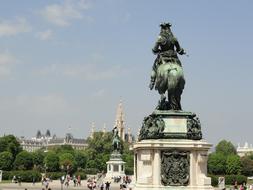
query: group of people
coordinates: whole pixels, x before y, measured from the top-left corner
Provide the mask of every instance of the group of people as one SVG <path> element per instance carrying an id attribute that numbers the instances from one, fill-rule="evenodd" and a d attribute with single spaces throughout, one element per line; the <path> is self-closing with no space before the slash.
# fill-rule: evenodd
<path id="1" fill-rule="evenodd" d="M 247 186 L 246 183 L 244 183 L 239 185 L 236 180 L 234 183 L 233 189 L 236 190 L 253 190 L 253 184 L 251 184 Z"/>
<path id="2" fill-rule="evenodd" d="M 98 184 L 97 185 L 97 180 L 96 182 L 95 178 L 89 178 L 87 181 L 87 186 L 90 190 L 94 190 L 95 189 L 100 188 L 100 190 L 110 190 L 110 186 L 111 182 L 107 181 L 106 182 L 102 181 Z"/>
<path id="3" fill-rule="evenodd" d="M 129 186 L 129 185 L 131 182 L 132 181 L 130 177 L 128 176 L 124 176 L 123 178 L 123 182 L 124 183 L 120 184 L 120 189 L 122 190 L 131 189 Z"/>
<path id="4" fill-rule="evenodd" d="M 16 177 L 15 174 L 12 179 L 12 183 L 19 183 L 17 184 L 21 185 L 21 177 L 19 176 Z"/>
<path id="5" fill-rule="evenodd" d="M 71 180 L 73 181 L 74 187 L 79 186 L 81 186 L 81 176 L 79 175 L 76 177 L 74 174 L 72 178 L 70 175 L 65 175 L 67 176 L 62 176 L 60 179 L 61 184 L 63 184 L 68 187 L 69 187 Z"/>
<path id="6" fill-rule="evenodd" d="M 103 182 L 99 185 L 100 189 L 101 190 L 105 190 L 103 189 L 108 190 L 110 189 L 110 184 L 112 183 L 107 181 L 106 183 Z"/>

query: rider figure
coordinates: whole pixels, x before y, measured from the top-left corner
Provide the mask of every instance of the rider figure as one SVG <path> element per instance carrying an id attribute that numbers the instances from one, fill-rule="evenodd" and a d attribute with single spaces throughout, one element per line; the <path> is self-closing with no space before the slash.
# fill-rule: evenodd
<path id="1" fill-rule="evenodd" d="M 155 45 L 152 50 L 154 54 L 157 54 L 157 58 L 155 60 L 152 68 L 150 85 L 149 86 L 150 90 L 152 90 L 154 86 L 156 78 L 157 70 L 158 66 L 163 63 L 169 62 L 173 62 L 179 64 L 181 67 L 181 63 L 178 58 L 177 53 L 181 55 L 185 54 L 185 53 L 184 49 L 180 47 L 178 40 L 174 37 L 170 28 L 172 25 L 169 23 L 161 23 L 160 25 L 161 29 L 160 33 L 156 42 Z"/>
<path id="2" fill-rule="evenodd" d="M 113 149 L 119 151 L 120 147 L 120 143 L 119 145 L 120 142 L 120 139 L 118 133 L 118 128 L 115 126 L 113 129 Z"/>

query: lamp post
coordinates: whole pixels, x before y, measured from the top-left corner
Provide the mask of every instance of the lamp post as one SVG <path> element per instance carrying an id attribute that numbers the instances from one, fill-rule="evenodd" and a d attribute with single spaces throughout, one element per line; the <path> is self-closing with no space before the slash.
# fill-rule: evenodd
<path id="1" fill-rule="evenodd" d="M 44 172 L 45 172 L 44 176 L 46 179 L 47 166 L 46 162 L 44 165 Z"/>
<path id="2" fill-rule="evenodd" d="M 63 185 L 65 178 L 64 176 L 61 176 L 60 180 L 61 184 L 61 190 L 63 190 Z M 64 165 L 61 165 L 61 170 L 64 171 Z"/>

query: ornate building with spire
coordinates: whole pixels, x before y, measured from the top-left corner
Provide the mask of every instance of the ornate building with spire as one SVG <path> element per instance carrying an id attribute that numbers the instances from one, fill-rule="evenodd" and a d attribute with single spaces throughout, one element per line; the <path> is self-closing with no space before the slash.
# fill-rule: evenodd
<path id="1" fill-rule="evenodd" d="M 120 101 L 119 105 L 118 105 L 116 114 L 115 125 L 114 127 L 117 127 L 119 133 L 119 137 L 124 141 L 125 141 L 125 123 L 123 109 L 122 101 Z"/>
<path id="2" fill-rule="evenodd" d="M 111 128 L 117 127 L 119 136 L 122 140 L 128 142 L 128 143 L 132 143 L 134 141 L 134 137 L 131 132 L 131 129 L 129 128 L 128 127 L 126 132 L 125 128 L 126 130 L 125 121 L 125 117 L 123 109 L 123 104 L 121 100 L 117 108 L 116 113 L 116 117 L 114 126 Z M 95 123 L 93 122 L 92 121 L 91 128 L 90 138 L 93 138 L 94 132 L 96 132 L 95 129 Z M 102 130 L 101 130 L 104 134 L 106 131 L 106 124 L 104 124 Z M 111 131 L 110 129 L 109 133 Z"/>

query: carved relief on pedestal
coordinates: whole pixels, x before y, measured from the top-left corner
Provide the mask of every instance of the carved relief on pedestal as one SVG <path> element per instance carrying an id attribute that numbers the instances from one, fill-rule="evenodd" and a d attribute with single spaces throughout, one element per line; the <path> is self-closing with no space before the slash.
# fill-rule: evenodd
<path id="1" fill-rule="evenodd" d="M 189 184 L 189 180 L 190 160 L 190 153 L 186 151 L 179 151 L 175 150 L 173 151 L 169 150 L 171 151 L 162 151 L 161 156 L 161 183 L 166 186 L 185 186 Z"/>

